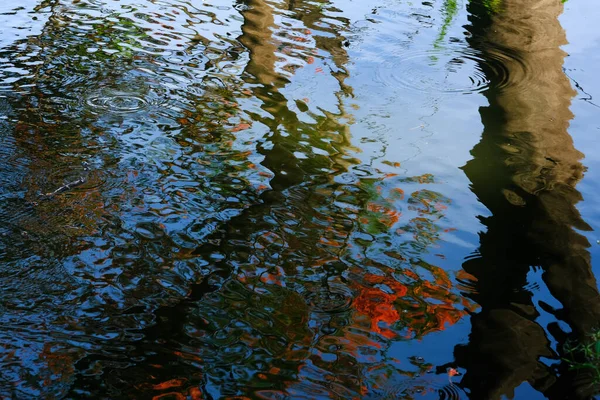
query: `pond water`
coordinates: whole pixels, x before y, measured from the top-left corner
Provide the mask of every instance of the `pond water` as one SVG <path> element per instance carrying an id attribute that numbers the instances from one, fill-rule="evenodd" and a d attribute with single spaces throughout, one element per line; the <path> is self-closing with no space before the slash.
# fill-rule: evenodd
<path id="1" fill-rule="evenodd" d="M 600 272 L 600 158 L 595 152 L 600 136 L 600 29 L 600 12 L 594 0 L 449 0 L 421 1 L 291 0 L 24 0 L 0 4 L 0 397 L 23 399 L 45 398 L 266 399 L 414 399 L 589 398 L 600 390 L 600 297 L 596 277 Z"/>

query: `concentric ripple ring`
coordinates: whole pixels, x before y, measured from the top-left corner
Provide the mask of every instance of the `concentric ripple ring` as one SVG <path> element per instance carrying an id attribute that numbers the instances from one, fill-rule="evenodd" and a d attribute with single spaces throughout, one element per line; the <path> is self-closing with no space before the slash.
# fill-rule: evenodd
<path id="1" fill-rule="evenodd" d="M 400 86 L 407 89 L 422 92 L 447 93 L 480 93 L 492 88 L 501 89 L 511 86 L 521 86 L 526 81 L 529 69 L 522 59 L 516 53 L 503 49 L 482 46 L 481 50 L 462 46 L 446 47 L 414 52 L 408 52 L 388 62 L 384 62 L 378 70 L 376 79 L 386 86 Z"/>

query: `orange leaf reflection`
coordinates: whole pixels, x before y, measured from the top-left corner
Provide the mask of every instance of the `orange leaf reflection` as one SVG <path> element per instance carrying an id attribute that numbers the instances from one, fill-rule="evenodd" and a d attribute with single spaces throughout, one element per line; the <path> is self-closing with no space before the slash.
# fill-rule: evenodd
<path id="1" fill-rule="evenodd" d="M 169 380 L 153 386 L 153 389 L 158 390 L 162 390 L 174 387 L 178 387 L 182 385 L 186 380 L 184 379 L 172 379 L 170 380 Z"/>

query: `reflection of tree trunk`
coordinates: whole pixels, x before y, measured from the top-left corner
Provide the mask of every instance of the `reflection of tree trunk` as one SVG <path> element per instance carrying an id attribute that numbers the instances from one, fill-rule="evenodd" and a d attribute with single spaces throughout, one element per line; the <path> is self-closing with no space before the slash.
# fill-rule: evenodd
<path id="1" fill-rule="evenodd" d="M 513 138 L 521 145 L 516 148 L 521 151 L 506 160 L 513 164 L 514 183 L 527 192 L 533 194 L 541 190 L 550 194 L 555 187 L 565 185 L 572 186 L 582 178 L 583 167 L 579 161 L 583 155 L 574 148 L 572 140 L 567 131 L 572 114 L 569 109 L 571 99 L 575 93 L 562 69 L 565 53 L 558 47 L 566 43 L 565 33 L 557 19 L 563 7 L 559 0 L 544 0 L 530 1 L 513 0 L 504 2 L 505 10 L 499 17 L 493 18 L 491 28 L 486 35 L 486 39 L 493 45 L 513 49 L 518 53 L 527 71 L 523 82 L 507 88 L 494 96 L 493 103 L 505 112 L 505 135 Z M 505 63 L 510 74 L 517 74 L 520 68 L 515 59 Z M 569 203 L 575 204 L 579 200 L 576 195 Z"/>
<path id="2" fill-rule="evenodd" d="M 274 25 L 273 8 L 263 0 L 251 0 L 247 2 L 249 8 L 242 12 L 244 19 L 244 23 L 242 27 L 243 34 L 239 37 L 239 41 L 249 50 L 250 59 L 246 71 L 255 77 L 258 82 L 265 85 L 270 85 L 282 78 L 275 72 L 276 50 L 277 50 L 272 37 L 272 29 Z"/>
<path id="3" fill-rule="evenodd" d="M 277 71 L 278 53 L 286 48 L 293 49 L 295 45 L 276 39 L 278 33 L 284 36 L 288 31 L 293 32 L 294 29 L 276 25 L 274 15 L 282 12 L 278 8 L 263 0 L 249 0 L 244 3 L 249 7 L 241 13 L 244 19 L 242 34 L 237 39 L 248 51 L 250 58 L 244 72 L 252 78 L 246 80 L 250 83 L 259 83 L 252 90 L 254 96 L 262 101 L 262 109 L 273 117 L 258 119 L 264 124 L 270 127 L 269 141 L 273 146 L 268 150 L 261 148 L 257 150 L 265 156 L 261 164 L 275 174 L 269 183 L 274 190 L 279 191 L 304 182 L 306 173 L 314 169 L 314 165 L 311 160 L 297 159 L 293 153 L 301 150 L 300 135 L 310 130 L 312 137 L 320 136 L 324 133 L 339 132 L 345 147 L 350 145 L 346 123 L 337 121 L 347 116 L 341 106 L 339 114 L 327 113 L 325 117 L 311 115 L 320 127 L 317 134 L 314 126 L 300 121 L 296 112 L 289 108 L 289 104 L 298 99 L 289 98 L 279 90 L 289 82 L 287 78 Z M 331 30 L 332 37 L 324 38 L 320 36 L 315 38 L 317 49 L 329 52 L 339 71 L 331 74 L 338 80 L 342 92 L 351 93 L 353 89 L 343 83 L 347 75 L 345 71 L 345 63 L 349 59 L 343 45 L 343 36 L 337 31 Z M 324 25 L 320 22 L 325 18 L 322 11 L 313 5 L 307 3 L 295 18 L 303 20 L 307 27 Z M 341 156 L 336 159 L 341 166 L 347 163 L 341 161 Z M 296 49 L 305 52 L 304 45 Z M 283 128 L 285 135 L 280 134 Z"/>
<path id="4" fill-rule="evenodd" d="M 584 155 L 574 148 L 572 139 L 567 131 L 572 114 L 569 109 L 571 98 L 576 94 L 562 68 L 565 53 L 558 47 L 566 43 L 565 33 L 557 19 L 564 7 L 559 0 L 505 1 L 505 11 L 502 16 L 494 19 L 488 37 L 490 41 L 519 51 L 524 63 L 531 71 L 523 85 L 516 85 L 514 91 L 509 88 L 496 96 L 495 101 L 505 113 L 505 135 L 514 137 L 521 154 L 514 154 L 507 158 L 508 164 L 514 163 L 511 168 L 515 185 L 528 194 L 537 195 L 538 207 L 543 213 L 543 218 L 536 218 L 532 223 L 531 239 L 539 245 L 547 255 L 545 280 L 553 294 L 560 300 L 568 311 L 568 321 L 577 329 L 586 332 L 600 320 L 600 302 L 595 280 L 591 272 L 587 240 L 571 228 L 588 229 L 575 207 L 581 196 L 574 186 L 582 178 L 584 169 L 580 161 Z"/>
<path id="5" fill-rule="evenodd" d="M 463 169 L 473 184 L 473 191 L 494 215 L 484 221 L 489 230 L 481 236 L 480 257 L 466 262 L 463 267 L 478 279 L 476 297 L 483 310 L 473 317 L 473 329 L 469 346 L 457 350 L 457 359 L 469 369 L 464 383 L 472 388 L 475 398 L 497 398 L 503 395 L 510 395 L 521 382 L 528 381 L 538 390 L 545 392 L 554 379 L 538 358 L 551 354 L 544 331 L 533 321 L 537 316 L 528 292 L 522 289 L 531 266 L 541 266 L 544 271 L 543 278 L 551 293 L 565 306 L 561 316 L 579 336 L 587 333 L 600 322 L 600 302 L 595 280 L 592 274 L 588 240 L 574 230 L 588 228 L 574 205 L 582 198 L 574 186 L 583 177 L 582 154 L 574 148 L 572 139 L 567 131 L 572 114 L 569 109 L 571 99 L 575 93 L 562 69 L 565 53 L 558 47 L 566 42 L 565 33 L 557 18 L 564 8 L 559 0 L 504 0 L 501 14 L 492 16 L 487 27 L 480 26 L 482 19 L 474 19 L 474 45 L 508 49 L 516 57 L 505 62 L 510 84 L 500 89 L 490 89 L 487 94 L 491 106 L 481 111 L 484 130 L 481 142 L 472 151 L 474 158 Z"/>

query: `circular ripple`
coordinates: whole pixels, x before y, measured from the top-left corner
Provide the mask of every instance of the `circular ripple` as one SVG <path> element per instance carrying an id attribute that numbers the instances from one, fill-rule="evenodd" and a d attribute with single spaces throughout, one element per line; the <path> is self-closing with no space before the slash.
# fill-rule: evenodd
<path id="1" fill-rule="evenodd" d="M 412 379 L 394 385 L 390 385 L 383 390 L 381 396 L 376 397 L 385 399 L 392 398 L 418 398 L 422 399 L 459 400 L 468 399 L 467 395 L 462 388 L 455 384 L 434 382 L 422 379 Z"/>
<path id="2" fill-rule="evenodd" d="M 157 106 L 166 102 L 166 97 L 164 90 L 160 90 L 155 88 L 144 87 L 143 84 L 137 85 L 131 85 L 135 82 L 130 82 L 131 90 L 123 89 L 120 90 L 108 88 L 99 91 L 93 92 L 86 96 L 85 103 L 90 110 L 95 113 L 111 113 L 120 114 L 133 113 L 145 110 L 153 106 Z"/>
<path id="3" fill-rule="evenodd" d="M 405 53 L 392 62 L 383 63 L 377 73 L 377 79 L 386 86 L 394 86 L 399 85 L 405 88 L 422 92 L 453 93 L 479 93 L 491 88 L 498 89 L 520 85 L 526 80 L 528 69 L 525 63 L 515 54 L 495 48 L 478 50 L 466 47 L 449 47 L 409 53 Z"/>
<path id="4" fill-rule="evenodd" d="M 315 312 L 324 313 L 337 313 L 345 311 L 349 309 L 351 305 L 353 297 L 353 294 L 349 288 L 340 284 L 333 283 L 325 286 L 309 289 L 304 294 L 307 302 Z"/>
<path id="5" fill-rule="evenodd" d="M 109 96 L 104 96 L 100 95 L 91 97 L 87 101 L 88 105 L 95 108 L 99 108 L 105 110 L 109 110 L 113 112 L 123 113 L 134 112 L 142 109 L 147 106 L 147 102 L 143 98 L 133 95 L 125 93 L 116 93 Z"/>
<path id="6" fill-rule="evenodd" d="M 62 166 L 55 166 L 51 168 L 40 170 L 39 173 L 28 175 L 24 180 L 25 187 L 37 188 L 37 195 L 43 198 L 49 198 L 66 193 L 88 192 L 96 190 L 101 186 L 106 190 L 107 177 L 104 171 L 97 169 L 90 170 L 86 168 Z M 37 200 L 33 198 L 29 200 Z"/>

